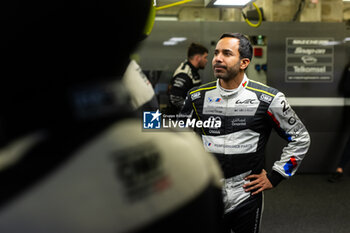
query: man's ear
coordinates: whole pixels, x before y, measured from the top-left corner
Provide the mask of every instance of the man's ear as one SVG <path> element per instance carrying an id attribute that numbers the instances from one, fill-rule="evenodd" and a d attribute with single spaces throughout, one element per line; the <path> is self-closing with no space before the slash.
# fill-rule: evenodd
<path id="1" fill-rule="evenodd" d="M 201 55 L 200 54 L 196 54 L 195 56 L 194 54 L 194 59 L 197 63 L 198 62 L 201 60 Z"/>
<path id="2" fill-rule="evenodd" d="M 247 67 L 250 63 L 250 59 L 248 58 L 243 58 L 242 60 L 241 58 L 240 65 L 240 69 L 244 69 L 243 70 L 247 68 Z"/>

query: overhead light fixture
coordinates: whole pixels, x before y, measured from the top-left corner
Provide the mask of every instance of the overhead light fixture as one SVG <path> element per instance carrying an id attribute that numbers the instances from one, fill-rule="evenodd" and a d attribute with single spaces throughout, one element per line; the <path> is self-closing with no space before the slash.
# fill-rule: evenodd
<path id="1" fill-rule="evenodd" d="M 155 21 L 178 21 L 178 17 L 176 16 L 155 16 Z"/>
<path id="2" fill-rule="evenodd" d="M 178 43 L 181 42 L 185 41 L 188 39 L 185 37 L 173 37 L 168 40 L 170 41 L 174 41 Z"/>
<path id="3" fill-rule="evenodd" d="M 163 46 L 173 46 L 177 44 L 177 42 L 173 41 L 164 41 L 163 44 Z"/>
<path id="4" fill-rule="evenodd" d="M 260 26 L 262 21 L 263 21 L 263 17 L 262 12 L 254 2 L 257 0 L 205 0 L 204 3 L 205 7 L 217 7 L 236 8 L 240 8 L 242 13 L 242 15 L 247 23 L 249 25 L 252 27 L 258 27 Z M 256 9 L 258 13 L 259 18 L 258 23 L 254 24 L 250 22 L 246 15 L 243 11 L 243 7 L 244 9 L 248 4 L 252 4 Z"/>
<path id="5" fill-rule="evenodd" d="M 243 8 L 247 6 L 249 4 L 257 0 L 205 0 L 205 6 L 208 7 L 222 7 L 239 8 Z"/>
<path id="6" fill-rule="evenodd" d="M 187 40 L 187 38 L 185 37 L 173 37 L 168 40 L 163 42 L 163 45 L 166 46 L 172 46 L 177 45 L 177 44 Z"/>

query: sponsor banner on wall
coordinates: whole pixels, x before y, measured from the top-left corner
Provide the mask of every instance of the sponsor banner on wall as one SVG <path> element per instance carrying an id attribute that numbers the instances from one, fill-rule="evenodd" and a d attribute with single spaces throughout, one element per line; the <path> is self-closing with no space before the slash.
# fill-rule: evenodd
<path id="1" fill-rule="evenodd" d="M 332 38 L 286 38 L 286 55 L 285 78 L 285 82 L 333 82 L 334 64 L 334 49 L 333 45 L 334 39 Z"/>

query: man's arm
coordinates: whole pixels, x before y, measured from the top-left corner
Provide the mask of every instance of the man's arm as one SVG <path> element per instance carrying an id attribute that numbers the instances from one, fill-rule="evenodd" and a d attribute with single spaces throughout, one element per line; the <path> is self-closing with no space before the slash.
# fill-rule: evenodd
<path id="1" fill-rule="evenodd" d="M 173 78 L 171 82 L 171 86 L 169 92 L 169 98 L 172 105 L 176 106 L 178 110 L 182 110 L 181 109 L 184 105 L 184 103 L 187 93 L 192 86 L 192 82 L 188 75 L 184 73 L 179 73 Z"/>
<path id="2" fill-rule="evenodd" d="M 304 125 L 298 117 L 287 101 L 283 93 L 279 92 L 275 97 L 270 106 L 267 112 L 271 120 L 274 127 L 281 137 L 288 141 L 287 147 L 284 147 L 279 161 L 276 161 L 273 166 L 271 173 L 267 174 L 265 170 L 258 174 L 251 175 L 246 177 L 246 180 L 253 180 L 253 181 L 243 186 L 247 192 L 250 191 L 255 190 L 252 194 L 254 195 L 265 190 L 270 189 L 277 186 L 281 181 L 294 175 L 300 164 L 307 152 L 310 144 L 310 136 Z"/>
<path id="3" fill-rule="evenodd" d="M 179 116 L 178 118 L 182 120 L 192 119 L 193 118 L 194 108 L 193 110 L 192 100 L 190 95 L 189 92 L 184 101 L 183 107 L 182 107 L 180 112 L 178 116 Z"/>
<path id="4" fill-rule="evenodd" d="M 279 92 L 275 97 L 270 106 L 268 110 L 268 114 L 272 121 L 276 130 L 282 138 L 286 139 L 288 143 L 286 147 L 284 147 L 279 161 L 276 161 L 273 166 L 272 171 L 268 176 L 268 180 L 269 179 L 273 186 L 275 186 L 284 179 L 294 175 L 300 165 L 308 150 L 310 145 L 310 137 L 308 132 L 304 125 L 289 104 L 286 99 L 283 93 Z"/>

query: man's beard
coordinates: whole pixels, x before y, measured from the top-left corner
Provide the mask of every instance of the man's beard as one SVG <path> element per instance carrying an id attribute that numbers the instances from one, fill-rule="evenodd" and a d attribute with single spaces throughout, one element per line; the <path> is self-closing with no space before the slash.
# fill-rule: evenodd
<path id="1" fill-rule="evenodd" d="M 202 69 L 201 70 L 205 69 L 206 63 L 202 62 L 201 61 L 198 65 L 198 69 Z"/>
<path id="2" fill-rule="evenodd" d="M 214 76 L 219 79 L 226 81 L 233 79 L 235 77 L 236 77 L 240 70 L 240 61 L 239 61 L 232 67 L 223 66 L 219 64 L 215 64 L 214 67 Z M 215 71 L 215 67 L 221 67 L 225 69 L 227 71 L 225 72 L 221 73 L 216 73 Z"/>

